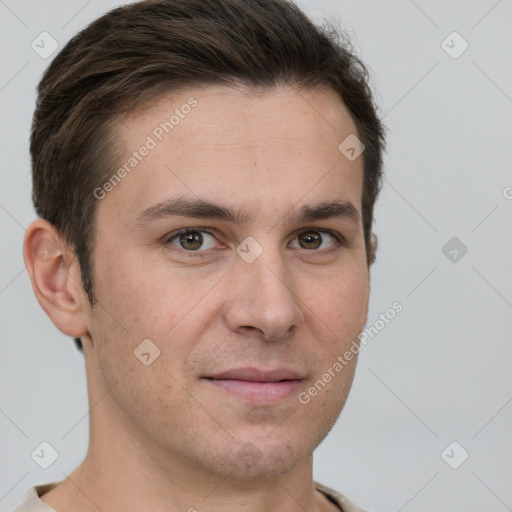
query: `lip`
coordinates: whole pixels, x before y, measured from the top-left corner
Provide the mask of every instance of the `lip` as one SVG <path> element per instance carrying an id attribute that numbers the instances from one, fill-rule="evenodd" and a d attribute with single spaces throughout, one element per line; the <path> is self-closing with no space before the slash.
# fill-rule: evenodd
<path id="1" fill-rule="evenodd" d="M 303 376 L 298 372 L 290 369 L 282 368 L 270 370 L 264 370 L 252 367 L 245 367 L 226 371 L 204 378 L 218 389 L 222 390 L 256 404 L 271 403 L 286 399 L 295 394 L 302 386 Z"/>
<path id="2" fill-rule="evenodd" d="M 276 382 L 286 380 L 300 380 L 304 377 L 299 372 L 289 369 L 281 368 L 270 370 L 264 370 L 253 367 L 245 367 L 228 370 L 211 376 L 207 378 L 223 380 L 241 380 L 255 382 Z"/>

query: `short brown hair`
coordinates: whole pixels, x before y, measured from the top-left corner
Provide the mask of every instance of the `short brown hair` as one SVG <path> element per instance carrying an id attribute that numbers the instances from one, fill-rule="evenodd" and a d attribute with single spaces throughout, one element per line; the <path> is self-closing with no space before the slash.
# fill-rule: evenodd
<path id="1" fill-rule="evenodd" d="M 158 95 L 193 85 L 238 84 L 268 88 L 279 85 L 294 85 L 311 90 L 324 85 L 333 89 L 349 110 L 365 148 L 362 206 L 363 224 L 368 266 L 373 260 L 369 250 L 374 204 L 381 186 L 382 158 L 385 142 L 384 127 L 378 117 L 369 82 L 369 71 L 353 51 L 347 37 L 328 25 L 321 27 L 314 25 L 297 6 L 286 0 L 146 0 L 117 8 L 100 17 L 70 40 L 51 63 L 39 83 L 37 103 L 33 119 L 30 149 L 32 161 L 33 201 L 37 214 L 55 226 L 74 251 L 80 265 L 83 286 L 92 306 L 95 302 L 91 259 L 96 200 L 93 191 L 109 177 L 116 164 L 115 142 L 110 128 L 118 117 Z M 82 349 L 81 342 L 76 338 L 77 347 Z"/>

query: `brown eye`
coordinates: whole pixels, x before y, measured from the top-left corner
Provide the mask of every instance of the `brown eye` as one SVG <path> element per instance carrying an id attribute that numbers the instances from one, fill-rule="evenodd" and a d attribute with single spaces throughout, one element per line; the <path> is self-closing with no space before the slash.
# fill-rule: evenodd
<path id="1" fill-rule="evenodd" d="M 299 234 L 299 242 L 302 248 L 307 249 L 317 249 L 321 245 L 322 241 L 322 237 L 319 232 L 313 231 L 307 231 Z"/>
<path id="2" fill-rule="evenodd" d="M 200 232 L 191 232 L 187 233 L 180 233 L 179 238 L 180 243 L 184 249 L 191 250 L 196 250 L 200 248 L 203 242 L 203 238 Z"/>
<path id="3" fill-rule="evenodd" d="M 206 231 L 195 229 L 189 229 L 180 232 L 170 238 L 168 242 L 169 243 L 187 251 L 191 251 L 204 252 L 201 250 L 206 250 L 214 248 L 217 242 L 214 236 Z"/>
<path id="4" fill-rule="evenodd" d="M 307 249 L 307 250 L 328 249 L 341 243 L 337 236 L 327 231 L 315 230 L 308 230 L 300 233 L 296 238 L 298 245 L 294 245 L 294 248 Z"/>

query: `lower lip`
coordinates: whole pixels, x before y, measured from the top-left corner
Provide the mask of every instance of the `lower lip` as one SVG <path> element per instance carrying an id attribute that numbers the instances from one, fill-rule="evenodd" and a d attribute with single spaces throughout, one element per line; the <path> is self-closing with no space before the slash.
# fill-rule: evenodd
<path id="1" fill-rule="evenodd" d="M 263 403 L 274 402 L 288 398 L 298 392 L 302 384 L 302 380 L 290 380 L 275 382 L 257 382 L 241 380 L 227 379 L 208 379 L 213 385 L 230 393 L 246 399 L 252 402 L 259 403 Z"/>

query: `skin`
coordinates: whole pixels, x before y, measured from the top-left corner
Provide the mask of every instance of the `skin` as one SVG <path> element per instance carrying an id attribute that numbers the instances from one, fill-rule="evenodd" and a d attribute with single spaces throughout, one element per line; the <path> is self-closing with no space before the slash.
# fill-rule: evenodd
<path id="1" fill-rule="evenodd" d="M 333 426 L 344 405 L 353 379 L 356 357 L 305 406 L 297 400 L 298 392 L 309 389 L 355 341 L 367 321 L 369 278 L 361 216 L 363 157 L 350 161 L 337 149 L 341 141 L 357 130 L 346 108 L 330 90 L 307 91 L 284 87 L 265 91 L 220 86 L 196 88 L 163 96 L 117 122 L 114 129 L 121 148 L 120 166 L 172 112 L 193 96 L 199 103 L 97 206 L 92 261 L 97 304 L 92 309 L 82 289 L 78 263 L 53 226 L 40 219 L 29 226 L 23 253 L 37 299 L 58 328 L 67 335 L 81 337 L 85 352 L 90 409 L 90 444 L 84 463 L 41 499 L 59 512 L 167 510 L 200 511 L 331 511 L 339 509 L 313 488 L 312 453 Z M 203 377 L 240 366 L 295 369 L 304 377 L 293 396 L 270 403 L 255 403 L 220 389 Z M 139 225 L 135 218 L 147 208 L 175 196 L 206 200 L 242 210 L 248 218 L 242 224 L 217 219 L 174 216 Z M 290 223 L 286 214 L 291 210 L 333 200 L 353 203 L 359 219 L 340 217 Z M 183 228 L 209 229 L 198 252 L 170 237 Z M 253 263 L 246 263 L 235 250 L 250 235 L 264 251 Z M 143 339 L 151 339 L 161 354 L 147 367 L 133 353 Z M 330 230 L 345 237 L 348 246 L 336 245 L 336 239 L 318 230 Z M 304 243 L 304 231 L 313 231 L 322 244 Z"/>

